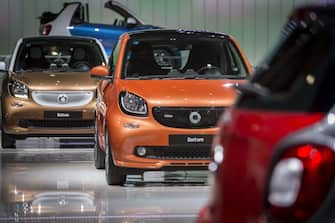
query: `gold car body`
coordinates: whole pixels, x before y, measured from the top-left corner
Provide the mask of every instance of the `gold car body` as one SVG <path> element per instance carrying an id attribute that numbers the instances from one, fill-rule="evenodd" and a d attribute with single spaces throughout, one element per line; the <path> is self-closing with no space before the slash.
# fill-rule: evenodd
<path id="1" fill-rule="evenodd" d="M 94 134 L 94 123 L 95 115 L 96 93 L 97 82 L 91 79 L 88 73 L 62 73 L 58 74 L 52 73 L 35 73 L 23 73 L 18 75 L 14 75 L 4 82 L 3 101 L 3 129 L 7 134 L 20 135 L 41 135 L 58 134 L 62 135 L 73 134 Z M 90 98 L 89 102 L 78 106 L 64 106 L 56 101 L 63 96 L 71 97 L 74 94 L 86 94 Z M 29 90 L 28 99 L 17 98 L 11 95 L 9 89 L 11 78 L 28 86 Z M 34 95 L 40 95 L 40 97 L 45 97 L 49 96 L 50 100 L 49 103 L 39 99 Z M 79 114 L 82 113 L 82 117 L 67 118 L 67 114 Z M 55 112 L 55 117 L 45 117 L 48 112 Z"/>
<path id="2" fill-rule="evenodd" d="M 89 70 L 82 72 L 53 72 L 52 70 L 36 71 L 29 70 L 18 72 L 14 72 L 15 58 L 10 63 L 7 77 L 3 80 L 2 105 L 2 128 L 3 134 L 12 136 L 16 138 L 23 138 L 33 136 L 61 136 L 76 135 L 80 136 L 85 135 L 94 136 L 95 120 L 96 92 L 98 81 L 90 78 Z M 64 37 L 31 37 L 34 40 L 39 38 L 43 40 L 48 38 L 53 39 L 59 38 L 62 41 L 72 40 L 79 41 L 83 40 L 96 44 L 95 48 L 100 50 L 102 64 L 106 64 L 107 57 L 100 42 L 94 38 Z M 10 88 L 13 82 L 25 85 L 28 89 L 28 96 L 25 98 L 15 97 L 12 93 Z M 20 46 L 26 40 L 21 38 L 18 42 L 13 55 L 14 58 Z"/>

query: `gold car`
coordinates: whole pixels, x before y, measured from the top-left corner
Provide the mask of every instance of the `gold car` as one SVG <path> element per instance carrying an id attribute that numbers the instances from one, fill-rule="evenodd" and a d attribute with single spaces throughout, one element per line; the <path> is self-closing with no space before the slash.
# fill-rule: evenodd
<path id="1" fill-rule="evenodd" d="M 19 40 L 15 49 L 9 65 L 8 74 L 3 82 L 2 103 L 2 148 L 15 148 L 16 139 L 38 136 L 67 136 L 71 135 L 82 136 L 94 136 L 96 94 L 97 82 L 90 78 L 89 70 L 94 66 L 106 64 L 107 57 L 100 42 L 96 39 L 88 38 L 66 37 L 33 37 Z"/>

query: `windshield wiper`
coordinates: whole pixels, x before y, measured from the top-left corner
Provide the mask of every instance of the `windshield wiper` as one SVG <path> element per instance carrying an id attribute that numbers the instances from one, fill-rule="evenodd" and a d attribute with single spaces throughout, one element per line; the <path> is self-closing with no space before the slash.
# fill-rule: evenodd
<path id="1" fill-rule="evenodd" d="M 127 76 L 126 79 L 137 80 L 144 80 L 159 79 L 169 79 L 172 77 L 168 75 L 147 75 L 143 76 L 139 75 L 134 75 L 136 76 Z"/>
<path id="2" fill-rule="evenodd" d="M 127 79 L 136 80 L 157 80 L 161 79 L 168 80 L 178 80 L 197 79 L 201 80 L 206 79 L 210 79 L 215 77 L 212 76 L 211 77 L 204 75 L 184 75 L 180 76 L 176 75 L 146 75 L 148 76 L 143 76 L 127 77 Z M 222 78 L 222 76 L 219 76 L 214 78 L 218 78 Z"/>
<path id="3" fill-rule="evenodd" d="M 65 72 L 71 72 L 67 69 L 52 69 L 47 71 L 48 72 L 60 73 Z M 76 71 L 71 71 L 74 72 L 78 72 Z"/>
<path id="4" fill-rule="evenodd" d="M 143 80 L 158 79 L 163 79 L 167 76 L 163 75 L 147 75 L 145 76 L 139 76 L 137 77 L 139 80 Z"/>
<path id="5" fill-rule="evenodd" d="M 191 79 L 207 79 L 209 78 L 203 75 L 185 75 L 183 76 L 175 77 L 175 79 L 186 79 L 184 80 Z"/>
<path id="6" fill-rule="evenodd" d="M 184 80 L 191 79 L 195 80 L 214 79 L 246 79 L 246 76 L 228 75 L 210 75 L 200 74 L 202 75 L 196 74 L 182 74 L 184 75 L 176 74 L 168 74 L 166 75 L 147 75 L 143 76 L 139 75 L 131 76 L 126 77 L 126 79 L 133 80 L 152 80 L 163 79 L 180 80 Z"/>
<path id="7" fill-rule="evenodd" d="M 16 73 L 31 72 L 40 72 L 44 71 L 44 69 L 38 68 L 34 69 L 23 69 L 15 71 Z"/>
<path id="8" fill-rule="evenodd" d="M 208 79 L 245 79 L 247 78 L 243 76 L 229 75 L 222 75 L 224 74 L 217 75 L 213 75 L 207 74 L 209 75 L 203 74 L 199 75 L 199 74 L 197 75 L 189 75 L 177 76 L 174 78 L 179 79 L 201 79 L 199 80 Z"/>
<path id="9" fill-rule="evenodd" d="M 241 79 L 247 79 L 247 76 L 232 75 L 228 75 L 230 74 L 226 75 L 225 74 L 221 76 L 221 78 L 234 79 L 238 79 L 236 80 Z"/>

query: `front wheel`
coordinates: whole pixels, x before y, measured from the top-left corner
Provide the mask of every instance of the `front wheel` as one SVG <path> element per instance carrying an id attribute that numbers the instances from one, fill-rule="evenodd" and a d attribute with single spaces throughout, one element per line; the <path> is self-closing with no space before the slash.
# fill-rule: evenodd
<path id="1" fill-rule="evenodd" d="M 114 163 L 113 158 L 111 151 L 112 147 L 111 148 L 109 137 L 109 133 L 107 129 L 105 134 L 106 140 L 105 138 L 106 147 L 105 166 L 106 172 L 106 176 L 107 184 L 110 185 L 123 185 L 126 181 L 126 175 L 127 177 L 126 169 L 121 167 L 117 167 Z"/>
<path id="2" fill-rule="evenodd" d="M 104 169 L 105 167 L 105 153 L 101 148 L 99 143 L 99 139 L 97 127 L 96 128 L 95 139 L 94 156 L 95 165 L 96 169 Z"/>

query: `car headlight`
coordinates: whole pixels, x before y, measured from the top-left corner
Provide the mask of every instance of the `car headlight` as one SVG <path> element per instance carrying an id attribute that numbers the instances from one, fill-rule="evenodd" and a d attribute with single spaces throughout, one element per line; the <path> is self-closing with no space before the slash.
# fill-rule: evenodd
<path id="1" fill-rule="evenodd" d="M 148 113 L 147 105 L 144 99 L 143 98 L 132 93 L 126 92 L 121 92 L 120 97 L 120 104 L 122 111 L 126 113 L 127 114 L 139 116 L 146 116 Z"/>
<path id="2" fill-rule="evenodd" d="M 24 84 L 17 81 L 12 81 L 9 87 L 10 91 L 12 95 L 18 98 L 25 99 L 29 98 L 28 97 L 28 87 Z"/>

